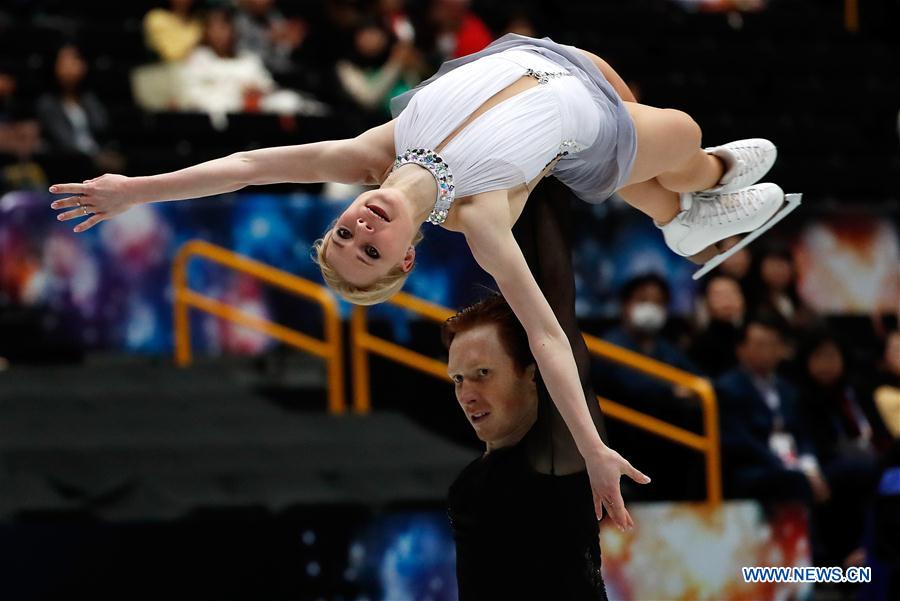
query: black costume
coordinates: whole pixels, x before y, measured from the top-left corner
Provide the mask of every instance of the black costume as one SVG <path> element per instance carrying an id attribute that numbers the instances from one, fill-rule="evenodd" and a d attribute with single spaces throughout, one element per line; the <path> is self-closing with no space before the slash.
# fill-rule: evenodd
<path id="1" fill-rule="evenodd" d="M 600 553 L 597 522 L 588 475 L 573 438 L 543 384 L 538 377 L 539 413 L 535 424 L 518 445 L 493 451 L 469 464 L 450 488 L 448 511 L 457 546 L 457 573 L 460 601 L 494 599 L 601 600 L 607 599 L 600 571 Z M 536 279 L 571 343 L 585 395 L 585 400 L 602 438 L 606 440 L 603 418 L 590 382 L 590 357 L 575 318 L 575 290 L 570 241 L 571 227 L 570 192 L 554 178 L 545 178 L 531 196 L 513 231 Z"/>

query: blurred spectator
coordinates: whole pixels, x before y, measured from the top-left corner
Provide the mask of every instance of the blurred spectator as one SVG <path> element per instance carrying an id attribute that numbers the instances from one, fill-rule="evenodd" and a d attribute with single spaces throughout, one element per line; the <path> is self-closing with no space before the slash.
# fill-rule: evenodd
<path id="1" fill-rule="evenodd" d="M 501 35 L 508 33 L 513 33 L 529 37 L 540 37 L 533 17 L 530 11 L 526 8 L 521 6 L 514 9 L 508 16 L 505 25 L 502 29 Z"/>
<path id="2" fill-rule="evenodd" d="M 781 320 L 791 338 L 785 341 L 788 349 L 792 349 L 795 336 L 812 326 L 816 315 L 800 300 L 796 286 L 796 271 L 793 257 L 787 248 L 769 247 L 756 256 L 749 276 L 746 290 L 748 297 L 748 311 L 753 314 L 765 313 L 776 316 Z"/>
<path id="3" fill-rule="evenodd" d="M 290 76 L 295 69 L 295 65 L 292 59 L 294 54 L 300 47 L 306 38 L 307 26 L 305 22 L 297 18 L 288 19 L 276 8 L 274 0 L 237 0 L 238 9 L 234 21 L 238 53 L 248 52 L 259 56 L 268 70 L 282 83 L 288 85 L 296 85 L 296 80 L 290 77 L 290 81 L 281 81 L 280 76 Z"/>
<path id="4" fill-rule="evenodd" d="M 483 49 L 493 40 L 494 36 L 482 19 L 470 10 L 470 0 L 433 0 L 430 6 L 429 15 L 429 21 L 435 32 L 435 49 L 440 57 L 440 61 L 467 55 Z"/>
<path id="5" fill-rule="evenodd" d="M 837 340 L 827 333 L 815 333 L 805 340 L 798 355 L 803 371 L 801 393 L 801 406 L 806 424 L 811 433 L 817 457 L 832 494 L 830 502 L 817 508 L 816 516 L 825 556 L 820 559 L 821 564 L 836 565 L 842 562 L 853 552 L 859 555 L 866 515 L 870 508 L 878 478 L 878 450 L 887 451 L 890 440 L 871 401 L 858 397 L 848 380 L 844 353 Z"/>
<path id="6" fill-rule="evenodd" d="M 646 274 L 634 278 L 625 284 L 620 295 L 621 307 L 620 324 L 607 332 L 603 337 L 608 342 L 696 374 L 696 368 L 680 349 L 663 337 L 662 333 L 667 321 L 667 309 L 670 298 L 669 286 L 663 278 L 655 274 Z M 682 426 L 695 427 L 699 422 L 699 408 L 690 391 L 615 363 L 599 360 L 594 363 L 593 376 L 598 392 L 604 396 L 638 410 Z M 671 498 L 681 498 L 693 490 L 687 480 L 685 466 L 696 460 L 696 454 L 687 449 L 676 447 L 657 437 L 647 435 L 615 441 L 622 448 L 621 452 L 654 474 L 655 492 Z"/>
<path id="7" fill-rule="evenodd" d="M 143 19 L 143 31 L 146 45 L 159 56 L 162 61 L 169 62 L 179 61 L 186 58 L 201 41 L 203 32 L 202 23 L 195 10 L 194 0 L 169 0 L 169 8 L 158 7 L 150 10 Z"/>
<path id="8" fill-rule="evenodd" d="M 872 383 L 870 395 L 890 436 L 894 439 L 895 447 L 900 437 L 900 330 L 894 330 L 888 334 L 885 340 L 884 350 L 881 364 Z"/>
<path id="9" fill-rule="evenodd" d="M 284 114 L 324 115 L 329 111 L 327 106 L 313 99 L 304 97 L 294 90 L 278 89 L 272 77 L 256 54 L 236 51 L 235 34 L 232 11 L 222 8 L 216 8 L 208 11 L 204 20 L 204 43 L 195 49 L 184 64 L 180 76 L 178 105 L 183 109 L 201 111 L 209 114 L 214 126 L 221 129 L 227 126 L 227 112 L 270 112 Z"/>
<path id="10" fill-rule="evenodd" d="M 44 189 L 47 184 L 47 177 L 42 168 L 32 157 L 40 151 L 40 127 L 33 115 L 26 111 L 24 104 L 16 101 L 17 81 L 11 74 L 0 72 L 0 190 Z"/>
<path id="11" fill-rule="evenodd" d="M 849 380 L 844 349 L 835 338 L 826 332 L 817 332 L 808 336 L 801 346 L 798 355 L 798 362 L 802 370 L 802 403 L 808 415 L 807 420 L 821 464 L 841 457 L 855 457 L 874 458 L 878 453 L 886 451 L 890 444 L 891 438 L 872 399 L 859 394 Z"/>
<path id="12" fill-rule="evenodd" d="M 83 87 L 89 69 L 78 46 L 68 43 L 60 47 L 55 57 L 54 70 L 56 91 L 43 94 L 37 101 L 37 111 L 43 135 L 48 142 L 51 151 L 73 158 L 82 157 L 92 163 L 93 171 L 121 172 L 124 167 L 124 157 L 115 150 L 115 143 L 108 138 L 109 122 L 106 108 L 95 94 Z"/>
<path id="13" fill-rule="evenodd" d="M 734 278 L 743 285 L 750 272 L 752 257 L 750 252 L 746 246 L 721 264 L 718 269 L 720 273 L 723 273 Z M 722 241 L 717 245 L 723 252 L 729 250 L 740 242 L 742 236 L 732 236 Z"/>
<path id="14" fill-rule="evenodd" d="M 716 382 L 721 424 L 721 443 L 725 494 L 730 497 L 753 498 L 766 502 L 788 500 L 825 502 L 830 498 L 831 492 L 818 464 L 811 437 L 804 428 L 794 387 L 775 372 L 782 358 L 781 325 L 773 318 L 755 317 L 749 319 L 740 332 L 737 353 L 739 366 L 723 374 Z"/>
<path id="15" fill-rule="evenodd" d="M 408 41 L 392 41 L 390 33 L 373 20 L 362 24 L 355 32 L 352 51 L 347 59 L 339 61 L 336 66 L 337 75 L 344 89 L 361 108 L 375 113 L 371 126 L 382 122 L 389 117 L 389 102 L 391 98 L 408 90 L 421 80 L 422 62 L 415 47 Z"/>
<path id="16" fill-rule="evenodd" d="M 746 310 L 744 294 L 738 281 L 729 275 L 719 274 L 710 276 L 705 284 L 698 320 L 700 324 L 704 324 L 693 340 L 690 355 L 704 373 L 714 378 L 737 365 L 736 348 L 740 329 L 746 317 Z"/>
<path id="17" fill-rule="evenodd" d="M 389 31 L 400 41 L 412 43 L 415 39 L 415 29 L 405 10 L 406 0 L 377 0 L 375 10 L 382 24 Z"/>

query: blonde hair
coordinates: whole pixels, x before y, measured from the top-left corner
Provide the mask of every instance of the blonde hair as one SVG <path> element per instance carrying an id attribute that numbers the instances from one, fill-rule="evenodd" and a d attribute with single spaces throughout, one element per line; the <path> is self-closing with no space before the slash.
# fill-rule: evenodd
<path id="1" fill-rule="evenodd" d="M 400 266 L 395 266 L 386 274 L 366 288 L 357 287 L 343 279 L 325 260 L 326 251 L 332 237 L 334 229 L 333 224 L 324 235 L 313 243 L 312 256 L 314 262 L 319 265 L 323 278 L 327 285 L 343 299 L 357 305 L 372 305 L 380 303 L 388 299 L 402 288 L 410 272 L 404 272 Z M 417 245 L 424 237 L 420 229 L 414 236 L 412 242 L 413 246 Z"/>

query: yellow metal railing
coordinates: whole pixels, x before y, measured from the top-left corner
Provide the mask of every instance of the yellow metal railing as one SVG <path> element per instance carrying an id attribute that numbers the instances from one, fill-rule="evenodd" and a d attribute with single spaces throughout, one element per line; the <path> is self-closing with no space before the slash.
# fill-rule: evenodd
<path id="1" fill-rule="evenodd" d="M 701 402 L 704 434 L 700 435 L 641 412 L 629 408 L 619 403 L 597 396 L 604 415 L 615 418 L 698 451 L 705 455 L 706 469 L 707 501 L 718 505 L 722 500 L 719 427 L 717 402 L 714 391 L 708 379 L 684 371 L 587 334 L 583 334 L 588 349 L 593 354 L 642 372 L 650 376 L 688 389 L 695 393 Z"/>
<path id="2" fill-rule="evenodd" d="M 351 321 L 351 355 L 353 375 L 353 408 L 356 413 L 367 413 L 371 410 L 370 381 L 368 354 L 373 353 L 444 380 L 448 378 L 445 363 L 370 334 L 367 328 L 366 307 L 356 306 L 353 311 Z M 442 323 L 454 314 L 449 309 L 401 292 L 396 294 L 386 302 L 406 309 L 437 323 Z"/>
<path id="3" fill-rule="evenodd" d="M 188 311 L 192 307 L 267 335 L 326 360 L 328 375 L 328 411 L 333 414 L 343 413 L 346 409 L 344 390 L 343 357 L 340 318 L 337 303 L 333 295 L 324 287 L 202 240 L 190 240 L 181 247 L 175 259 L 173 269 L 175 350 L 177 366 L 188 366 L 192 360 Z M 323 311 L 324 340 L 315 338 L 265 319 L 254 316 L 190 289 L 187 280 L 187 265 L 192 257 L 200 257 L 251 276 L 318 304 Z"/>
<path id="4" fill-rule="evenodd" d="M 598 400 L 605 415 L 625 422 L 703 453 L 706 460 L 707 486 L 707 503 L 718 504 L 722 502 L 720 452 L 717 406 L 714 392 L 708 380 L 585 334 L 584 338 L 591 353 L 643 372 L 655 378 L 667 381 L 693 391 L 700 398 L 705 434 L 699 435 L 618 403 L 598 396 Z M 441 379 L 447 379 L 446 364 L 368 333 L 365 307 L 354 307 L 351 324 L 351 349 L 354 395 L 353 402 L 354 412 L 369 413 L 371 406 L 368 355 L 372 353 Z M 398 293 L 387 302 L 406 309 L 437 323 L 442 323 L 455 313 L 446 308 L 403 293 Z"/>

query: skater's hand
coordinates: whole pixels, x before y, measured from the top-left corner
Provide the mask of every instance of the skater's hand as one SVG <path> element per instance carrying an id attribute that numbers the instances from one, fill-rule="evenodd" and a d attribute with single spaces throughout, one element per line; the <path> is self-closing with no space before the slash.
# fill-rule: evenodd
<path id="1" fill-rule="evenodd" d="M 591 484 L 595 509 L 598 521 L 603 518 L 604 505 L 608 514 L 615 524 L 622 530 L 630 529 L 634 523 L 624 504 L 620 489 L 620 476 L 626 475 L 636 482 L 642 484 L 650 483 L 650 478 L 635 468 L 617 452 L 605 446 L 593 455 L 586 457 L 586 464 Z"/>
<path id="2" fill-rule="evenodd" d="M 88 217 L 74 228 L 75 233 L 86 231 L 98 223 L 119 215 L 139 202 L 135 199 L 129 197 L 125 184 L 129 178 L 121 175 L 106 174 L 97 178 L 86 180 L 80 184 L 75 183 L 53 184 L 48 191 L 55 194 L 74 194 L 52 202 L 51 209 L 73 209 L 57 214 L 57 220 L 64 221 L 84 217 Z"/>

